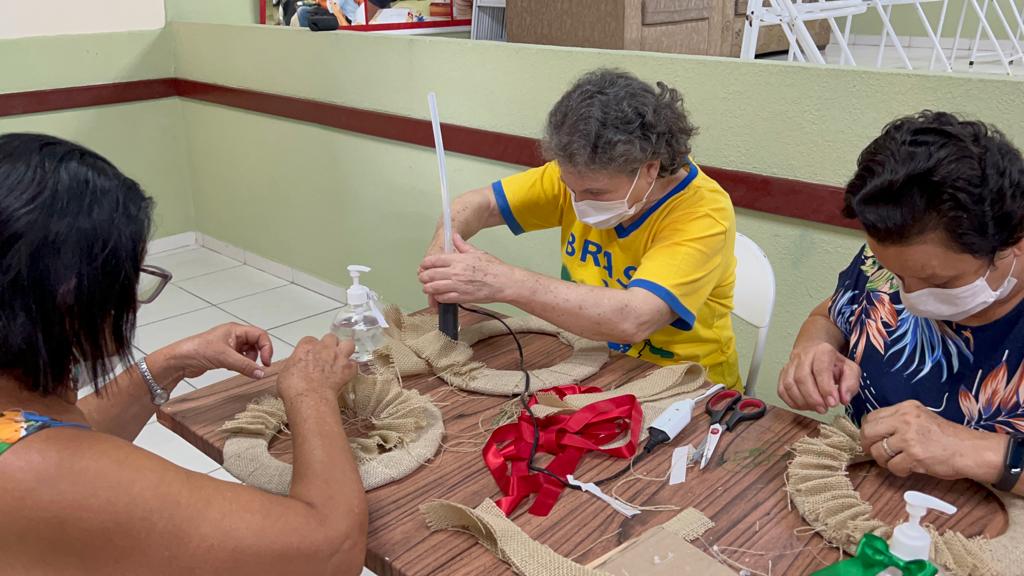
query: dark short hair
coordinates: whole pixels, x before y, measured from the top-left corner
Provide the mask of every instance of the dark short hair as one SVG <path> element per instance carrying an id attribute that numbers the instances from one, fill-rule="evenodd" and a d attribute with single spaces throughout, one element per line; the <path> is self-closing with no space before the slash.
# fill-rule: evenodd
<path id="1" fill-rule="evenodd" d="M 660 160 L 659 177 L 676 174 L 687 162 L 686 157 L 691 151 L 690 143 L 698 129 L 690 123 L 680 93 L 661 82 L 657 82 L 657 89 L 626 72 L 609 69 L 600 69 L 585 74 L 561 97 L 549 113 L 542 145 L 544 156 L 576 169 L 613 171 L 632 175 L 647 161 Z"/>
<path id="2" fill-rule="evenodd" d="M 0 341 L 0 369 L 12 373 L 26 389 L 46 395 L 67 391 L 71 386 L 71 368 L 81 361 L 96 383 L 113 369 L 113 358 L 129 359 L 137 307 L 137 285 L 151 223 L 152 202 L 135 181 L 121 173 L 106 159 L 82 146 L 51 136 L 32 134 L 8 134 L 0 136 Z"/>
<path id="3" fill-rule="evenodd" d="M 992 260 L 999 251 L 1012 247 L 1024 238 L 1024 161 L 1019 150 L 997 129 L 982 122 L 965 120 L 944 112 L 924 111 L 894 121 L 859 155 L 856 172 L 846 187 L 843 215 L 860 220 L 869 237 L 881 243 L 903 244 L 934 230 L 943 232 L 952 246 L 974 257 Z"/>

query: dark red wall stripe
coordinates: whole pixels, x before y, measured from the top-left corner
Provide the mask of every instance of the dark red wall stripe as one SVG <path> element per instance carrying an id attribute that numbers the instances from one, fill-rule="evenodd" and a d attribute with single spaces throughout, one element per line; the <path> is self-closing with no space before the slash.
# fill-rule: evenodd
<path id="1" fill-rule="evenodd" d="M 0 117 L 177 96 L 426 147 L 434 146 L 430 123 L 426 120 L 350 107 L 319 101 L 183 79 L 166 78 L 131 82 L 6 94 L 0 94 Z M 728 169 L 705 166 L 706 172 L 720 183 L 730 193 L 735 206 L 767 213 L 850 228 L 858 229 L 857 224 L 840 217 L 843 192 L 841 187 Z M 537 166 L 543 162 L 537 139 L 443 123 L 445 147 L 451 152 L 524 166 Z"/>
<path id="2" fill-rule="evenodd" d="M 176 96 L 174 78 L 156 79 L 21 92 L 0 94 L 0 117 L 71 109 L 85 107 L 134 102 Z"/>

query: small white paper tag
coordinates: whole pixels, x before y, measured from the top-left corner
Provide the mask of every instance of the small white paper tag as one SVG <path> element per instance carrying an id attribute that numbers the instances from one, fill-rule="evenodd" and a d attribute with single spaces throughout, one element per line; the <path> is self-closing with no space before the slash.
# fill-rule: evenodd
<path id="1" fill-rule="evenodd" d="M 673 451 L 669 485 L 676 485 L 685 482 L 686 478 L 687 467 L 690 459 L 689 454 L 691 449 L 690 445 L 679 447 Z"/>
<path id="2" fill-rule="evenodd" d="M 567 475 L 566 479 L 569 484 L 576 486 L 600 499 L 625 516 L 630 518 L 642 512 L 628 505 L 613 497 L 606 495 L 599 487 L 592 483 L 584 483 L 577 480 L 571 475 Z"/>

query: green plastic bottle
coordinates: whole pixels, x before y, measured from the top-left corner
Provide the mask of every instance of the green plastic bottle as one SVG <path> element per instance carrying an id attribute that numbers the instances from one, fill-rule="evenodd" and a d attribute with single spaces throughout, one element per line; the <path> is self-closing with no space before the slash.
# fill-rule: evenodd
<path id="1" fill-rule="evenodd" d="M 885 540 L 872 534 L 866 534 L 859 543 L 856 556 L 837 563 L 813 573 L 812 576 L 876 576 L 894 568 L 898 570 L 905 576 L 933 576 L 938 573 L 938 569 L 927 561 L 921 559 L 909 561 L 902 560 L 891 553 Z"/>

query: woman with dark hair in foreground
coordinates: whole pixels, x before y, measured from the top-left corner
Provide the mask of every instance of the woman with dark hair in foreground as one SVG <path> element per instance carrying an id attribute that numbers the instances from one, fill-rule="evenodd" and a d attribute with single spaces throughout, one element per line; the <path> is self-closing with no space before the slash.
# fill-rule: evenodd
<path id="1" fill-rule="evenodd" d="M 361 481 L 344 437 L 336 396 L 353 375 L 352 345 L 331 336 L 303 339 L 279 377 L 277 390 L 288 409 L 294 441 L 294 474 L 290 496 L 283 497 L 187 471 L 130 444 L 160 404 L 179 381 L 220 367 L 257 377 L 263 375 L 257 360 L 269 367 L 273 351 L 269 335 L 255 327 L 226 324 L 157 351 L 131 365 L 130 346 L 139 302 L 151 301 L 170 278 L 166 271 L 143 265 L 153 203 L 138 186 L 98 154 L 58 138 L 25 134 L 0 135 L 0 495 L 0 555 L 4 574 L 359 574 L 364 561 L 367 514 Z M 97 383 L 118 358 L 131 366 L 92 395 L 76 402 L 76 381 L 87 375 Z"/>
<path id="2" fill-rule="evenodd" d="M 812 312 L 799 333 L 789 362 L 780 375 L 779 395 L 793 408 L 823 412 L 842 403 L 853 420 L 861 425 L 864 450 L 895 474 L 921 473 L 946 479 L 965 478 L 992 484 L 1002 490 L 1024 493 L 1024 484 L 1017 484 L 1024 455 L 1024 245 L 1024 157 L 1001 132 L 981 122 L 962 120 L 946 112 L 924 112 L 892 122 L 859 156 L 856 173 L 846 187 L 844 215 L 861 221 L 868 241 L 839 279 L 835 293 Z"/>

